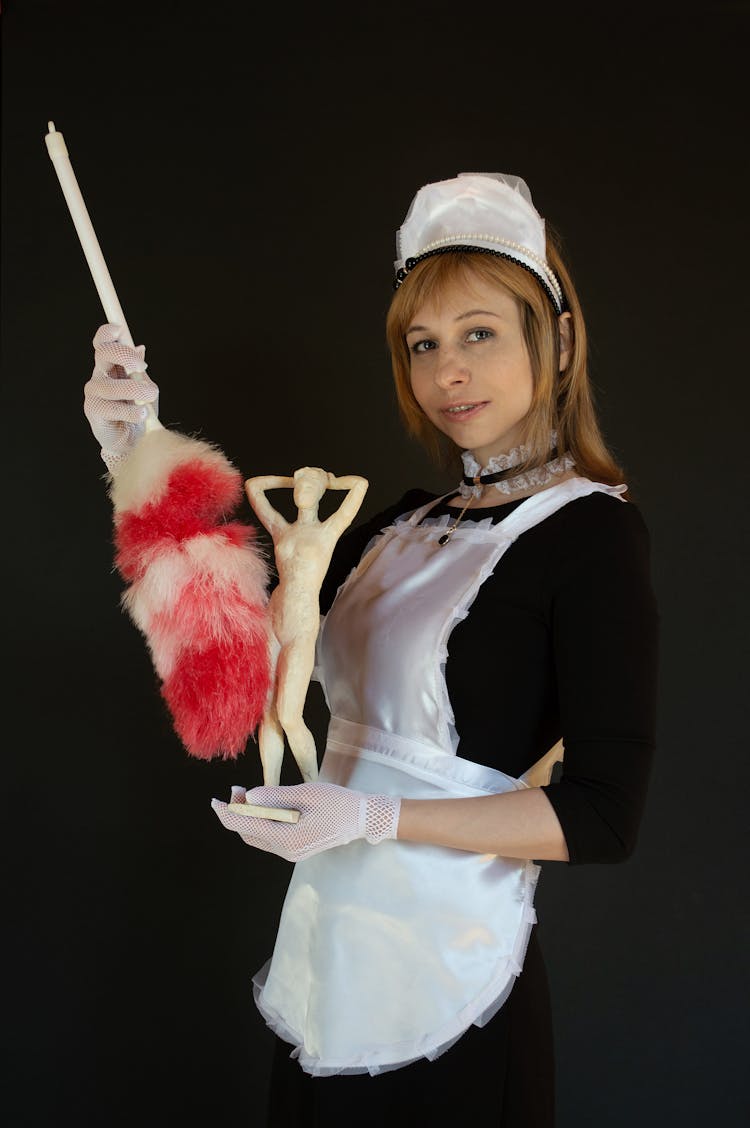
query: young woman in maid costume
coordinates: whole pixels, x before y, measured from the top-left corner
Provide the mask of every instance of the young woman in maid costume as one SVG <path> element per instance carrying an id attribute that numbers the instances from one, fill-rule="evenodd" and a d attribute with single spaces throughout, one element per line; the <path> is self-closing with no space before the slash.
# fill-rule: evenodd
<path id="1" fill-rule="evenodd" d="M 388 510 L 343 534 L 323 585 L 316 671 L 332 716 L 318 780 L 293 786 L 255 788 L 245 796 L 250 803 L 301 810 L 298 823 L 246 818 L 215 800 L 216 814 L 247 843 L 295 862 L 272 957 L 255 977 L 256 1004 L 278 1038 L 268 1124 L 376 1125 L 418 1112 L 433 1125 L 455 1125 L 474 1115 L 506 1128 L 547 1128 L 554 1124 L 554 1071 L 549 998 L 532 907 L 540 862 L 597 863 L 625 861 L 635 846 L 654 746 L 658 614 L 650 580 L 648 531 L 599 430 L 587 373 L 585 325 L 571 279 L 523 181 L 512 175 L 470 173 L 421 188 L 398 233 L 395 289 L 386 324 L 399 402 L 406 426 L 435 452 L 454 450 L 464 463 L 455 488 L 442 498 L 410 489 Z"/>

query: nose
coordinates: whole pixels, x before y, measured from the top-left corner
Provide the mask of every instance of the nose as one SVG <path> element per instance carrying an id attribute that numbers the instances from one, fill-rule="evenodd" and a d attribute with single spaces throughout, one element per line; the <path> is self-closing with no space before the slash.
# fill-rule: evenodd
<path id="1" fill-rule="evenodd" d="M 435 371 L 435 383 L 442 388 L 447 388 L 466 383 L 470 378 L 470 373 L 464 359 L 453 349 L 441 349 L 439 362 Z"/>

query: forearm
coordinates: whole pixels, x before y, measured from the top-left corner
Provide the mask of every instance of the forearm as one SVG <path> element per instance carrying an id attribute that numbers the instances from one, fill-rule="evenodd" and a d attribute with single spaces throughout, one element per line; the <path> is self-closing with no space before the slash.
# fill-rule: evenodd
<path id="1" fill-rule="evenodd" d="M 288 525 L 286 521 L 271 504 L 266 497 L 265 491 L 274 488 L 286 488 L 294 484 L 292 479 L 274 475 L 267 475 L 246 480 L 245 489 L 248 500 L 256 515 L 273 538 Z"/>
<path id="2" fill-rule="evenodd" d="M 357 488 L 364 492 L 368 484 L 367 480 L 357 475 L 336 476 L 329 473 L 329 488 L 336 490 L 347 490 Z"/>
<path id="3" fill-rule="evenodd" d="M 554 810 L 545 793 L 538 787 L 482 797 L 427 800 L 402 799 L 398 830 L 398 839 L 449 847 L 483 854 L 490 853 L 512 858 L 568 861 L 568 852 L 563 832 Z"/>
<path id="4" fill-rule="evenodd" d="M 368 480 L 354 475 L 336 478 L 329 475 L 329 487 L 336 490 L 347 489 L 348 491 L 337 511 L 329 519 L 332 528 L 339 534 L 350 525 L 360 508 L 369 484 Z"/>
<path id="5" fill-rule="evenodd" d="M 245 488 L 248 495 L 257 496 L 262 495 L 266 490 L 278 488 L 292 488 L 294 485 L 294 479 L 288 476 L 272 475 L 265 475 L 251 478 L 246 480 L 245 484 Z"/>

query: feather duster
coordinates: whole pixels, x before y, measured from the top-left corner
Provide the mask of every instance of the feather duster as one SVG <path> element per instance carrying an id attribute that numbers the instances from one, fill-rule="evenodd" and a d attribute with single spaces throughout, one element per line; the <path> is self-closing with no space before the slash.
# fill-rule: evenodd
<path id="1" fill-rule="evenodd" d="M 271 682 L 266 561 L 255 542 L 254 528 L 229 519 L 242 497 L 241 475 L 215 446 L 162 427 L 151 404 L 146 411 L 145 433 L 111 481 L 110 494 L 114 508 L 116 565 L 126 584 L 122 604 L 146 639 L 176 731 L 189 753 L 203 759 L 237 757 L 260 722 Z M 63 135 L 49 122 L 45 142 L 109 324 L 122 326 L 121 341 L 134 344 L 72 166 Z"/>

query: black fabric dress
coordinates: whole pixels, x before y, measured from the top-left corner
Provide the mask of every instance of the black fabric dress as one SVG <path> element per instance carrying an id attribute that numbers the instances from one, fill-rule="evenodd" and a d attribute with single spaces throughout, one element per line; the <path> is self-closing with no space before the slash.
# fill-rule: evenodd
<path id="1" fill-rule="evenodd" d="M 563 828 L 571 864 L 623 862 L 635 847 L 655 744 L 658 628 L 658 612 L 650 578 L 649 535 L 637 506 L 599 492 L 575 499 L 519 537 L 502 556 L 493 574 L 482 585 L 468 615 L 450 634 L 446 681 L 460 739 L 459 756 L 518 777 L 562 736 L 565 749 L 562 771 L 545 789 Z M 421 1113 L 434 1128 L 481 1114 L 484 1122 L 504 1128 L 551 1128 L 554 1123 L 554 1062 L 549 994 L 536 925 L 522 971 L 506 1003 L 485 1028 L 471 1027 L 443 1056 L 377 1075 L 310 1077 L 289 1057 L 291 1046 L 277 1040 L 271 1080 L 268 1126 L 382 1126 L 385 1117 Z M 338 543 L 321 595 L 321 612 L 326 615 L 337 591 L 375 534 L 435 496 L 416 489 L 404 495 L 397 504 L 348 532 Z M 462 521 L 503 520 L 521 501 L 466 511 Z M 457 513 L 443 501 L 430 514 Z M 496 735 L 501 718 L 503 739 Z"/>

